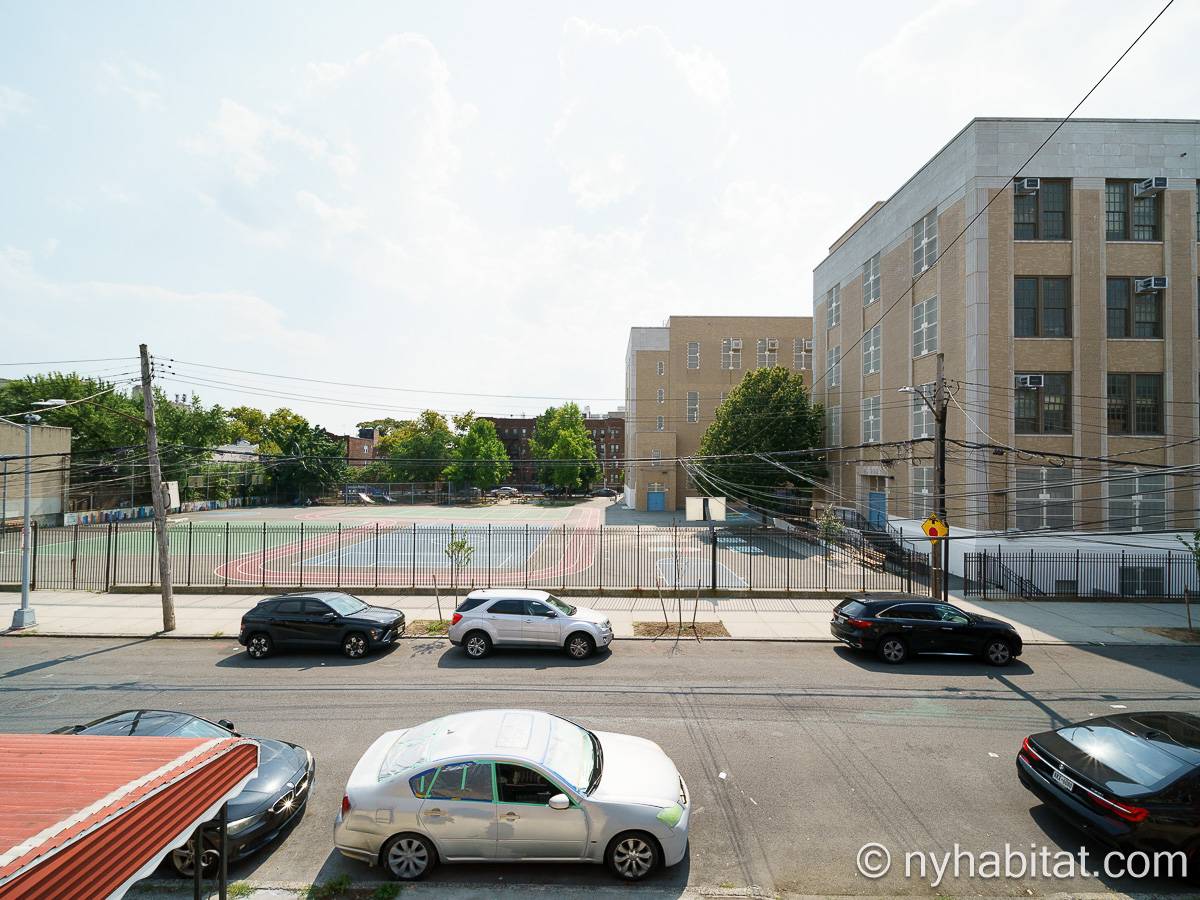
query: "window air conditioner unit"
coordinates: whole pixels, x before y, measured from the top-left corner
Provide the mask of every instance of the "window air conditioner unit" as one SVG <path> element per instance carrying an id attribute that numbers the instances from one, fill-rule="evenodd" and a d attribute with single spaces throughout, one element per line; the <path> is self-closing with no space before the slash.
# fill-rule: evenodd
<path id="1" fill-rule="evenodd" d="M 1016 375 L 1016 386 L 1022 388 L 1042 388 L 1044 385 L 1044 376 L 1041 374 Z"/>
<path id="2" fill-rule="evenodd" d="M 1154 276 L 1139 279 L 1135 279 L 1135 291 L 1140 294 L 1151 293 L 1165 290 L 1168 286 L 1168 276 Z"/>
<path id="3" fill-rule="evenodd" d="M 1031 195 L 1036 193 L 1040 188 L 1040 178 L 1036 177 L 1025 177 L 1016 179 L 1015 184 L 1015 190 L 1018 195 Z"/>
<path id="4" fill-rule="evenodd" d="M 1134 195 L 1139 198 L 1160 193 L 1167 188 L 1167 178 L 1162 176 L 1157 176 L 1138 181 L 1134 187 Z"/>

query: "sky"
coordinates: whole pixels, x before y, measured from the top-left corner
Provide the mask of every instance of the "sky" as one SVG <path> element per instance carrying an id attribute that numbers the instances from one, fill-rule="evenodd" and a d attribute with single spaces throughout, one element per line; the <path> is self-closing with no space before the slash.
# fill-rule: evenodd
<path id="1" fill-rule="evenodd" d="M 663 2 L 31 3 L 0 1 L 0 378 L 55 368 L 127 378 L 140 342 L 149 344 L 163 390 L 229 406 L 290 407 L 336 432 L 378 416 L 409 417 L 419 409 L 529 416 L 569 398 L 600 414 L 623 403 L 625 349 L 630 326 L 661 325 L 669 315 L 810 315 L 813 269 L 833 242 L 876 200 L 885 199 L 975 116 L 1063 116 L 1157 12 L 1164 0 L 793 2 Z M 1200 1 L 1179 0 L 1080 111 L 1086 117 L 1189 118 L 1200 111 L 1195 44 Z"/>

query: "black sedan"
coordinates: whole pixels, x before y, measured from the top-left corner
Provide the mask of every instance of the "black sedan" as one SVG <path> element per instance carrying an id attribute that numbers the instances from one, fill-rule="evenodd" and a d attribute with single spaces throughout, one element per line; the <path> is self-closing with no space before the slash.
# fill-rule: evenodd
<path id="1" fill-rule="evenodd" d="M 1071 824 L 1110 847 L 1126 851 L 1181 851 L 1189 855 L 1189 873 L 1195 879 L 1200 861 L 1200 717 L 1179 711 L 1112 714 L 1029 736 L 1024 741 L 1015 761 L 1021 784 Z"/>
<path id="2" fill-rule="evenodd" d="M 946 603 L 923 601 L 900 601 L 894 600 L 846 600 L 836 606 L 829 627 L 834 638 L 854 648 L 877 653 L 886 663 L 897 664 L 904 662 L 910 655 L 926 653 L 952 653 L 979 656 L 994 666 L 1005 666 L 1023 651 L 1023 641 L 1011 625 L 1000 620 L 964 611 Z"/>
<path id="3" fill-rule="evenodd" d="M 370 606 L 351 595 L 339 592 L 314 592 L 302 594 L 291 594 L 265 599 L 243 615 L 238 640 L 255 660 L 265 658 L 277 648 L 289 647 L 310 649 L 339 647 L 351 659 L 361 658 L 371 650 L 389 646 L 406 630 L 404 612 L 388 608 Z"/>
<path id="4" fill-rule="evenodd" d="M 284 830 L 298 818 L 306 805 L 316 774 L 315 760 L 311 753 L 297 745 L 282 741 L 255 737 L 259 750 L 258 771 L 238 796 L 228 802 L 227 845 L 230 863 L 239 860 L 259 850 L 280 836 Z M 217 723 L 183 712 L 163 710 L 127 710 L 81 725 L 59 728 L 55 733 L 97 735 L 208 738 L 218 739 L 239 736 L 229 720 Z M 194 860 L 193 845 L 190 841 L 172 851 L 168 858 L 172 868 L 181 875 L 192 878 Z M 220 858 L 216 843 L 205 849 L 203 865 L 205 874 L 213 872 Z"/>

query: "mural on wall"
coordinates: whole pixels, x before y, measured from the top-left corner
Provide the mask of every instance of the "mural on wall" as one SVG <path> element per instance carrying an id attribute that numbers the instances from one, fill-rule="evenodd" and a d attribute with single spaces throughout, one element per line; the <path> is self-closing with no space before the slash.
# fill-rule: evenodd
<path id="1" fill-rule="evenodd" d="M 63 521 L 64 526 L 101 524 L 125 520 L 152 519 L 154 515 L 153 505 L 104 510 L 91 510 L 64 514 Z M 227 500 L 188 501 L 171 508 L 168 512 L 196 512 L 259 505 L 263 505 L 260 498 L 234 498 Z"/>

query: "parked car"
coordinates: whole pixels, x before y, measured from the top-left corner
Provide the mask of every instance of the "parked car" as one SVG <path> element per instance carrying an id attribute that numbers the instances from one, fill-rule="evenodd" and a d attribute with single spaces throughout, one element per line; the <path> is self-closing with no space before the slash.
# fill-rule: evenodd
<path id="1" fill-rule="evenodd" d="M 889 600 L 844 600 L 835 607 L 830 625 L 832 636 L 853 648 L 877 653 L 886 663 L 901 664 L 911 655 L 927 653 L 953 653 L 979 656 L 994 666 L 1006 666 L 1023 651 L 1022 639 L 1008 622 L 964 611 L 947 603 Z"/>
<path id="2" fill-rule="evenodd" d="M 1200 853 L 1200 716 L 1178 712 L 1136 712 L 1103 716 L 1026 737 L 1017 755 L 1016 766 L 1021 783 L 1066 821 L 1106 845 L 1125 851 L 1181 851 L 1188 855 L 1189 877 L 1199 879 Z"/>
<path id="3" fill-rule="evenodd" d="M 516 488 L 509 486 L 501 486 L 488 491 L 488 495 L 499 498 L 511 498 L 520 496 L 520 491 Z"/>
<path id="4" fill-rule="evenodd" d="M 589 494 L 590 497 L 606 497 L 610 498 L 618 496 L 618 492 L 612 488 L 606 487 L 601 487 L 592 490 Z"/>
<path id="5" fill-rule="evenodd" d="M 311 753 L 298 745 L 283 741 L 254 737 L 259 749 L 258 771 L 238 795 L 228 802 L 227 849 L 229 862 L 240 860 L 256 852 L 275 840 L 300 817 L 307 803 L 316 775 L 315 759 Z M 58 729 L 53 733 L 92 735 L 209 738 L 217 739 L 239 736 L 232 722 L 225 720 L 216 723 L 188 713 L 168 710 L 139 709 L 122 711 L 83 725 L 76 725 Z M 168 857 L 169 864 L 179 874 L 189 878 L 194 876 L 194 846 L 189 842 L 171 851 Z M 205 848 L 201 872 L 208 874 L 214 872 L 219 861 L 219 850 L 215 843 Z"/>
<path id="6" fill-rule="evenodd" d="M 487 656 L 494 647 L 519 646 L 564 649 L 574 659 L 586 659 L 598 649 L 608 647 L 613 637 L 611 623 L 605 614 L 587 608 L 574 606 L 542 590 L 494 589 L 479 589 L 468 594 L 452 616 L 448 634 L 453 645 L 462 646 L 469 658 L 480 659 Z"/>
<path id="7" fill-rule="evenodd" d="M 640 737 L 590 731 L 566 719 L 533 710 L 482 710 L 456 714 L 380 736 L 362 756 L 349 778 L 335 826 L 335 845 L 343 855 L 385 868 L 394 879 L 415 880 L 425 877 L 440 862 L 475 861 L 565 861 L 603 863 L 623 881 L 639 881 L 660 867 L 680 863 L 688 846 L 689 791 L 674 764 L 658 745 Z"/>
<path id="8" fill-rule="evenodd" d="M 331 591 L 288 594 L 265 599 L 243 615 L 238 639 L 252 658 L 262 659 L 283 648 L 310 649 L 339 647 L 348 658 L 359 659 L 370 651 L 389 646 L 405 632 L 405 613 L 394 609 L 370 606 L 352 595 Z"/>

